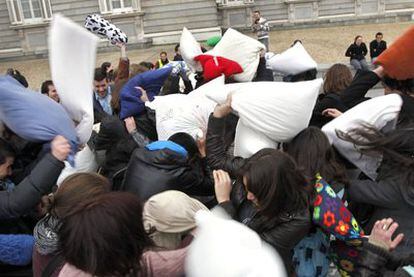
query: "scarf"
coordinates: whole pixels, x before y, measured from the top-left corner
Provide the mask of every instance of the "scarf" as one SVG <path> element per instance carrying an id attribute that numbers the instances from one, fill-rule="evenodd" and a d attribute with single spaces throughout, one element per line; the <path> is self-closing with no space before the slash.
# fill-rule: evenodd
<path id="1" fill-rule="evenodd" d="M 55 253 L 58 249 L 58 236 L 57 232 L 60 226 L 60 221 L 48 213 L 46 216 L 39 221 L 36 225 L 34 229 L 34 233 L 35 245 L 38 252 L 42 255 L 47 255 Z"/>

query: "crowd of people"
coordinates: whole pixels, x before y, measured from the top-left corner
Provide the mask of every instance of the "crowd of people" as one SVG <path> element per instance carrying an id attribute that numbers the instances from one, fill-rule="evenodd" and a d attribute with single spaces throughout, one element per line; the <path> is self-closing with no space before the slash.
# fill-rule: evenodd
<path id="1" fill-rule="evenodd" d="M 0 275 L 9 276 L 312 276 L 326 276 L 334 271 L 343 276 L 414 276 L 414 120 L 414 69 L 399 68 L 413 62 L 398 64 L 401 60 L 398 55 L 407 55 L 401 59 L 413 57 L 413 33 L 412 29 L 400 53 L 391 47 L 389 52 L 380 32 L 370 44 L 370 56 L 375 67 L 370 69 L 365 59 L 368 49 L 359 35 L 345 53 L 356 71 L 355 75 L 347 65 L 338 63 L 331 66 L 324 76 L 322 91 L 317 100 L 307 128 L 303 129 L 288 141 L 277 143 L 277 147 L 261 149 L 249 157 L 235 156 L 233 150 L 240 115 L 235 112 L 232 94 L 224 103 L 217 104 L 208 119 L 206 132 L 192 136 L 184 131 L 176 132 L 166 140 L 159 140 L 156 111 L 147 106 L 155 97 L 189 93 L 208 84 L 201 70 L 191 78 L 182 73 L 186 65 L 178 43 L 172 62 L 163 51 L 155 63 L 144 61 L 135 64 L 127 58 L 126 44 L 118 44 L 121 53 L 118 66 L 105 62 L 94 70 L 92 98 L 95 127 L 87 144 L 79 146 L 79 151 L 89 151 L 97 165 L 94 169 L 72 174 L 58 181 L 72 148 L 70 141 L 61 134 L 49 142 L 28 141 L 12 130 L 11 126 L 3 125 L 0 143 Z M 402 100 L 402 106 L 396 119 L 379 128 L 362 122 L 344 131 L 337 130 L 338 141 L 351 144 L 360 157 L 376 158 L 379 163 L 369 170 L 376 172 L 375 179 L 347 157 L 323 130 L 324 126 L 346 116 L 347 112 L 369 100 L 368 91 L 380 82 L 384 88 L 384 94 L 398 94 Z M 274 81 L 273 71 L 266 65 L 265 52 L 269 50 L 269 24 L 255 11 L 253 29 L 265 47 L 260 59 L 253 82 Z M 284 82 L 306 82 L 316 78 L 317 70 L 313 69 L 284 76 Z M 60 104 L 61 100 L 52 79 L 41 84 L 40 93 Z M 121 100 L 132 92 L 140 96 L 134 100 L 133 114 L 125 113 L 127 103 Z M 27 81 L 17 69 L 6 72 L 24 87 L 28 87 Z M 150 76 L 149 82 L 144 89 L 143 76 Z M 234 78 L 228 77 L 226 83 L 235 83 Z M 400 77 L 399 71 L 412 75 Z"/>

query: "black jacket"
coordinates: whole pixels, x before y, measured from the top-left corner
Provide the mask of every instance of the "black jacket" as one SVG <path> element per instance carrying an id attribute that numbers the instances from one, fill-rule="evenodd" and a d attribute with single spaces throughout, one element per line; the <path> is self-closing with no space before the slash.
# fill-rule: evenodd
<path id="1" fill-rule="evenodd" d="M 355 59 L 358 60 L 363 60 L 365 57 L 368 51 L 366 46 L 365 43 L 363 43 L 359 46 L 354 43 L 348 47 L 348 48 L 345 54 L 346 57 L 350 57 L 351 60 Z"/>
<path id="2" fill-rule="evenodd" d="M 53 185 L 55 185 L 58 178 L 61 172 L 64 167 L 64 163 L 58 160 L 49 153 L 47 153 L 33 169 L 29 175 L 22 182 L 18 184 L 13 192 L 0 191 L 0 220 L 13 218 L 17 218 L 29 212 L 39 203 L 42 196 L 50 192 Z"/>
<path id="3" fill-rule="evenodd" d="M 405 183 L 401 178 L 401 175 L 396 172 L 393 177 L 381 178 L 381 170 L 390 171 L 384 164 L 379 169 L 379 176 L 377 181 L 367 180 L 359 180 L 351 181 L 348 190 L 350 200 L 359 203 L 373 205 L 375 208 L 365 229 L 367 233 L 371 230 L 376 221 L 385 218 L 391 218 L 399 224 L 399 227 L 395 233 L 404 233 L 404 239 L 394 251 L 400 255 L 403 254 L 411 253 L 414 245 L 414 222 L 413 218 L 414 208 L 414 187 Z"/>
<path id="4" fill-rule="evenodd" d="M 374 40 L 370 42 L 370 54 L 371 58 L 375 58 L 377 57 L 383 52 L 387 49 L 387 44 L 385 41 L 381 41 L 379 44 L 377 41 L 378 40 Z"/>
<path id="5" fill-rule="evenodd" d="M 402 259 L 395 258 L 392 253 L 384 249 L 368 243 L 366 243 L 363 248 L 362 252 L 358 260 L 353 276 L 362 277 L 390 276 L 397 277 L 407 277 L 412 276 L 408 272 L 403 269 L 403 267 L 409 265 L 414 267 L 414 252 L 409 256 Z"/>
<path id="6" fill-rule="evenodd" d="M 169 149 L 156 150 L 151 151 L 146 148 L 139 148 L 134 151 L 132 155 L 126 171 L 125 180 L 122 189 L 136 194 L 144 201 L 156 194 L 168 190 L 178 190 L 193 196 L 209 196 L 214 194 L 214 186 L 211 172 L 207 166 L 207 162 L 203 159 L 199 158 L 192 162 L 179 154 Z"/>
<path id="7" fill-rule="evenodd" d="M 334 108 L 342 112 L 344 112 L 348 109 L 345 105 L 341 99 L 340 95 L 339 95 L 335 93 L 331 93 L 327 94 L 321 94 L 319 95 L 311 117 L 310 126 L 316 126 L 320 128 L 321 128 L 326 124 L 333 119 L 333 118 L 325 116 L 321 113 L 325 110 L 329 108 Z"/>
<path id="8" fill-rule="evenodd" d="M 274 247 L 281 256 L 288 271 L 292 272 L 292 260 L 293 250 L 296 245 L 309 231 L 311 224 L 311 217 L 309 209 L 296 213 L 291 213 L 287 212 L 274 219 L 269 219 L 261 215 L 256 208 L 246 197 L 246 193 L 241 182 L 236 182 L 233 186 L 231 194 L 231 201 L 220 204 L 233 218 L 245 224 L 257 232 L 262 239 Z M 234 180 L 239 175 L 241 169 L 247 160 L 240 157 L 233 157 L 227 156 L 224 146 L 225 118 L 216 118 L 211 115 L 209 119 L 206 141 L 207 155 L 209 166 L 213 169 L 221 169 L 227 171 Z"/>

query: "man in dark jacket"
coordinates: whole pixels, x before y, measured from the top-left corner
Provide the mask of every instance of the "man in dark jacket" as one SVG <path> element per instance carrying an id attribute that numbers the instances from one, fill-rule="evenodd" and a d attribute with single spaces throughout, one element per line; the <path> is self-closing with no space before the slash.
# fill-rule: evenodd
<path id="1" fill-rule="evenodd" d="M 130 162 L 127 169 L 123 186 L 123 190 L 131 192 L 136 194 L 144 201 L 156 194 L 168 190 L 177 190 L 182 191 L 192 196 L 212 196 L 214 193 L 214 185 L 211 172 L 207 166 L 205 158 L 205 152 L 203 143 L 197 144 L 195 140 L 189 135 L 185 133 L 177 133 L 170 137 L 168 141 L 157 141 L 147 145 L 143 148 L 136 149 L 132 155 Z"/>
<path id="2" fill-rule="evenodd" d="M 387 49 L 387 45 L 386 41 L 383 40 L 383 34 L 380 32 L 379 31 L 376 35 L 376 39 L 370 42 L 370 55 L 372 63 L 374 63 L 378 56 Z"/>
<path id="3" fill-rule="evenodd" d="M 0 191 L 0 221 L 19 217 L 26 214 L 38 204 L 42 196 L 50 192 L 53 185 L 55 185 L 58 178 L 64 166 L 63 162 L 67 157 L 71 149 L 69 142 L 65 138 L 58 136 L 51 142 L 51 153 L 46 154 L 34 168 L 28 176 L 11 191 Z M 11 170 L 7 166 L 7 174 L 11 174 Z M 7 162 L 10 163 L 10 158 Z"/>

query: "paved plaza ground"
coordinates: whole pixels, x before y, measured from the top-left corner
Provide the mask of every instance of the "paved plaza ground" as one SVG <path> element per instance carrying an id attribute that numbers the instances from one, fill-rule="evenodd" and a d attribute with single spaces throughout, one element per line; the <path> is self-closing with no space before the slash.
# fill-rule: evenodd
<path id="1" fill-rule="evenodd" d="M 356 35 L 362 35 L 368 44 L 374 37 L 376 32 L 380 31 L 384 33 L 384 38 L 389 44 L 400 34 L 412 24 L 412 22 L 404 23 L 376 24 L 345 26 L 335 27 L 313 28 L 291 30 L 274 30 L 271 32 L 270 51 L 275 52 L 281 52 L 288 48 L 295 39 L 301 39 L 305 47 L 316 61 L 323 64 L 339 62 L 348 62 L 348 58 L 344 56 L 346 49 L 353 40 Z M 11 67 L 20 70 L 26 77 L 32 89 L 38 90 L 42 81 L 50 78 L 49 64 L 47 59 L 30 60 L 7 62 L 0 61 L 0 74 L 5 73 L 7 68 Z M 138 63 L 142 61 L 148 61 L 155 62 L 160 51 L 164 50 L 168 52 L 171 58 L 173 55 L 174 45 L 167 45 L 163 46 L 157 46 L 146 49 L 132 50 L 127 52 L 132 63 Z M 114 47 L 114 52 L 97 54 L 97 63 L 99 65 L 105 61 L 110 61 L 116 65 L 120 53 Z M 70 74 L 68 71 L 68 76 L 70 79 Z"/>

